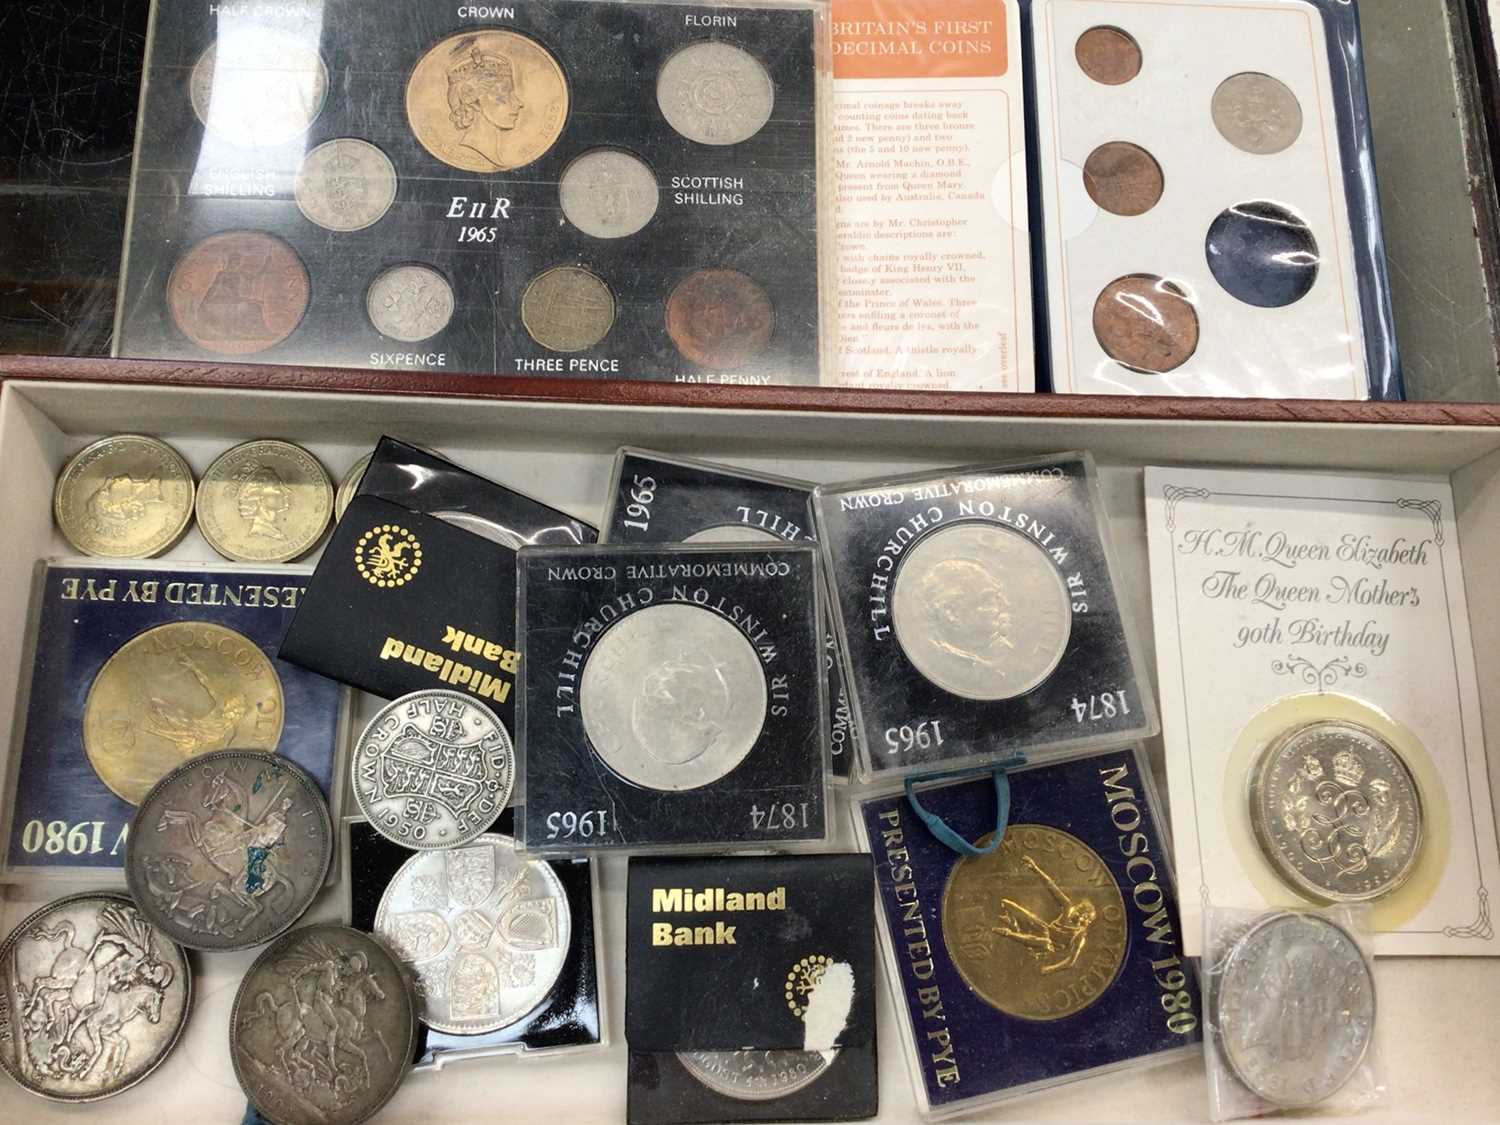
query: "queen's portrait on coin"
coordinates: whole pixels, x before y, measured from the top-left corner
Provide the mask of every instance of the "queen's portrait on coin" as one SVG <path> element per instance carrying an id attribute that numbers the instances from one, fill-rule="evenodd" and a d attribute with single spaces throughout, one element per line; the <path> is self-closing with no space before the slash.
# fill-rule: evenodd
<path id="1" fill-rule="evenodd" d="M 447 71 L 449 118 L 460 134 L 458 144 L 476 153 L 498 169 L 505 166 L 502 149 L 504 135 L 515 128 L 525 104 L 521 95 L 515 66 L 509 58 L 500 53 L 485 53 L 474 47 L 466 59 Z"/>
<path id="2" fill-rule="evenodd" d="M 722 738 L 733 703 L 728 683 L 717 663 L 711 660 L 701 664 L 685 653 L 649 669 L 642 678 L 639 691 L 632 708 L 632 726 L 641 743 L 654 758 L 672 764 L 684 764 L 702 756 Z"/>

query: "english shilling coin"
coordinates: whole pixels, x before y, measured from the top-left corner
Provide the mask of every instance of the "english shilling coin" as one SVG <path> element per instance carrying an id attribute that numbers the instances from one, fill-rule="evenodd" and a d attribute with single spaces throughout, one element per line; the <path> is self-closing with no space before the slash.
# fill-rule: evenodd
<path id="1" fill-rule="evenodd" d="M 199 528 L 206 541 L 220 554 L 234 561 L 264 563 L 289 561 L 309 552 L 317 543 L 329 523 L 334 503 L 334 490 L 324 469 L 312 455 L 297 445 L 279 440 L 255 440 L 229 449 L 211 464 L 199 484 L 196 509 Z"/>
<path id="2" fill-rule="evenodd" d="M 752 138 L 769 121 L 775 101 L 774 86 L 764 66 L 753 55 L 732 44 L 719 41 L 703 41 L 686 46 L 674 53 L 660 69 L 656 90 L 659 109 L 672 128 L 687 139 L 708 145 L 732 145 Z"/>
<path id="3" fill-rule="evenodd" d="M 300 165 L 294 187 L 295 199 L 303 215 L 316 225 L 335 232 L 352 232 L 371 226 L 384 216 L 394 201 L 397 187 L 397 175 L 393 164 L 382 150 L 361 139 L 344 137 L 327 141 L 308 152 Z"/>
<path id="4" fill-rule="evenodd" d="M 787 1096 L 808 1087 L 821 1076 L 837 1055 L 837 1050 L 822 1052 L 781 1049 L 769 1050 L 696 1051 L 678 1053 L 677 1057 L 688 1072 L 702 1084 L 727 1097 L 748 1101 L 767 1101 Z"/>
<path id="5" fill-rule="evenodd" d="M 168 550 L 184 533 L 193 515 L 194 481 L 190 466 L 172 447 L 154 438 L 138 435 L 118 435 L 93 442 L 71 458 L 58 477 L 54 493 L 54 515 L 59 528 L 72 547 L 87 555 L 110 558 L 148 558 Z"/>
<path id="6" fill-rule="evenodd" d="M 84 1102 L 110 1097 L 141 1082 L 164 1061 L 180 1039 L 192 1000 L 192 973 L 184 951 L 148 921 L 126 895 L 89 892 L 60 898 L 26 917 L 0 945 L 0 976 L 6 989 L 0 1007 L 6 1034 L 0 1036 L 0 1065 L 21 1087 L 53 1101 Z"/>

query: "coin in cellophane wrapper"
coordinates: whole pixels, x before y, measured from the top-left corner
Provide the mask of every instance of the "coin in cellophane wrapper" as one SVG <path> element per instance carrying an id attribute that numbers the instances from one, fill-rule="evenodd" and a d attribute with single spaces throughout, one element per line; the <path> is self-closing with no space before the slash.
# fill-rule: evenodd
<path id="1" fill-rule="evenodd" d="M 308 220 L 326 229 L 339 232 L 356 231 L 372 225 L 383 217 L 394 201 L 397 187 L 397 175 L 393 164 L 383 151 L 368 142 L 343 136 L 326 142 L 307 152 L 298 171 L 294 192 L 299 209 Z"/>
<path id="2" fill-rule="evenodd" d="M 330 520 L 334 504 L 333 487 L 320 463 L 308 452 L 295 444 L 277 440 L 257 440 L 238 445 L 218 457 L 207 469 L 198 489 L 197 514 L 199 529 L 212 548 L 231 560 L 249 562 L 285 562 L 303 555 L 317 544 Z"/>
<path id="3" fill-rule="evenodd" d="M 127 434 L 104 438 L 89 445 L 71 458 L 57 479 L 54 494 L 54 513 L 59 529 L 76 550 L 92 556 L 115 558 L 147 558 L 161 553 L 174 544 L 185 531 L 193 515 L 194 479 L 188 463 L 170 446 L 155 438 Z"/>

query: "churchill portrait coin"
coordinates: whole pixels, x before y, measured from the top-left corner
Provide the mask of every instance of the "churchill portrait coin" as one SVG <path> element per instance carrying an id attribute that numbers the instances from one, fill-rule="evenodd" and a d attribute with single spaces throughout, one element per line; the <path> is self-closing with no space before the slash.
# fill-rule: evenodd
<path id="1" fill-rule="evenodd" d="M 680 134 L 690 140 L 707 145 L 735 145 L 756 135 L 770 118 L 775 100 L 774 86 L 764 66 L 748 52 L 732 44 L 719 41 L 703 41 L 686 46 L 674 53 L 660 69 L 656 90 L 658 104 L 666 121 Z"/>
<path id="2" fill-rule="evenodd" d="M 528 334 L 541 346 L 556 352 L 578 352 L 597 345 L 608 333 L 615 320 L 615 300 L 607 285 L 592 272 L 576 266 L 558 266 L 539 273 L 527 285 L 521 300 L 521 317 Z"/>
<path id="3" fill-rule="evenodd" d="M 445 277 L 435 269 L 417 264 L 403 264 L 384 269 L 371 284 L 366 294 L 366 308 L 371 324 L 384 336 L 404 342 L 414 342 L 430 338 L 448 326 L 454 312 L 455 300 L 452 287 Z"/>
<path id="4" fill-rule="evenodd" d="M 1217 87 L 1211 101 L 1211 116 L 1219 133 L 1235 147 L 1254 155 L 1273 155 L 1290 147 L 1297 139 L 1302 129 L 1303 117 L 1299 101 L 1286 85 L 1270 75 L 1256 72 L 1245 72 L 1231 76 Z"/>
<path id="5" fill-rule="evenodd" d="M 332 827 L 326 801 L 316 782 L 297 765 L 278 755 L 224 749 L 193 760 L 168 774 L 147 794 L 131 823 L 125 858 L 126 884 L 144 916 L 175 941 L 191 948 L 214 951 L 247 949 L 265 943 L 289 928 L 306 910 L 322 887 L 332 857 Z"/>
<path id="6" fill-rule="evenodd" d="M 51 1100 L 84 1103 L 112 1096 L 139 1083 L 161 1065 L 180 1039 L 192 1001 L 192 973 L 184 951 L 145 919 L 126 895 L 88 892 L 57 899 L 22 920 L 0 946 L 0 1028 L 0 1067 L 25 1089 Z"/>
<path id="7" fill-rule="evenodd" d="M 178 260 L 167 281 L 167 305 L 175 325 L 190 341 L 206 350 L 225 355 L 246 355 L 264 351 L 287 339 L 302 321 L 310 299 L 310 280 L 301 259 L 287 243 L 273 235 L 256 231 L 232 231 L 212 235 L 195 244 Z"/>
<path id="8" fill-rule="evenodd" d="M 965 522 L 934 531 L 908 550 L 898 571 L 892 597 L 892 617 L 898 645 L 919 673 L 945 691 L 974 700 L 1006 700 L 1030 691 L 1048 679 L 1066 650 L 1071 630 L 1071 607 L 1063 580 L 1042 549 L 1017 532 L 996 524 Z"/>
<path id="9" fill-rule="evenodd" d="M 254 962 L 240 984 L 230 1016 L 230 1052 L 236 1078 L 245 1094 L 262 1116 L 278 1125 L 355 1125 L 372 1117 L 392 1097 L 410 1070 L 416 1032 L 413 997 L 399 965 L 380 942 L 357 930 L 331 923 L 301 927 L 283 936 Z"/>
<path id="10" fill-rule="evenodd" d="M 1092 324 L 1096 338 L 1106 355 L 1126 367 L 1142 373 L 1167 373 L 1187 362 L 1197 350 L 1200 334 L 1199 320 L 1193 302 L 1179 285 L 1156 275 L 1134 274 L 1115 279 L 1100 292 L 1093 309 Z"/>
<path id="11" fill-rule="evenodd" d="M 307 131 L 322 109 L 328 88 L 328 71 L 314 46 L 264 27 L 240 27 L 234 35 L 210 45 L 196 60 L 189 79 L 190 100 L 195 114 L 214 137 L 240 147 L 272 146 L 292 141 Z"/>
<path id="12" fill-rule="evenodd" d="M 767 686 L 754 647 L 732 623 L 708 610 L 689 605 L 660 604 L 635 611 L 608 628 L 596 641 L 583 669 L 579 693 L 583 727 L 592 747 L 609 768 L 627 780 L 655 790 L 682 791 L 710 784 L 734 770 L 747 756 L 760 735 L 767 711 Z"/>
<path id="13" fill-rule="evenodd" d="M 747 365 L 762 353 L 773 335 L 775 321 L 774 308 L 768 295 L 757 283 L 743 273 L 728 269 L 705 269 L 690 274 L 676 286 L 666 301 L 665 317 L 668 334 L 681 354 L 696 365 L 707 368 L 732 369 Z"/>
<path id="14" fill-rule="evenodd" d="M 311 150 L 303 159 L 296 178 L 294 192 L 299 209 L 310 222 L 331 231 L 348 232 L 363 229 L 379 221 L 394 202 L 397 186 L 397 175 L 393 164 L 382 150 L 363 140 L 345 137 L 328 141 Z"/>
<path id="15" fill-rule="evenodd" d="M 837 1051 L 823 1052 L 781 1049 L 774 1050 L 695 1051 L 678 1053 L 677 1057 L 687 1071 L 702 1084 L 724 1096 L 744 1101 L 767 1101 L 787 1096 L 806 1088 L 821 1076 L 837 1055 Z"/>
<path id="16" fill-rule="evenodd" d="M 463 846 L 414 855 L 397 871 L 381 897 L 374 932 L 394 950 L 414 980 L 419 1018 L 431 1028 L 455 1034 L 480 1034 L 510 1027 L 532 1014 L 550 996 L 569 953 L 572 920 L 565 890 L 549 863 L 520 857 L 510 836 L 484 833 Z"/>
<path id="17" fill-rule="evenodd" d="M 1398 751 L 1387 741 L 1363 726 L 1342 720 L 1324 720 L 1297 726 L 1268 745 L 1258 758 L 1250 779 L 1250 819 L 1263 853 L 1280 876 L 1301 893 L 1326 901 L 1367 901 L 1383 897 L 1403 886 L 1415 867 L 1423 840 L 1423 809 L 1416 781 Z"/>
<path id="18" fill-rule="evenodd" d="M 54 515 L 59 528 L 75 551 L 104 558 L 147 558 L 162 553 L 175 543 L 185 531 L 193 515 L 194 479 L 189 465 L 172 447 L 154 438 L 137 435 L 120 435 L 95 441 L 73 456 L 59 475 L 54 492 Z"/>
<path id="19" fill-rule="evenodd" d="M 1316 1105 L 1340 1091 L 1358 1070 L 1373 1037 L 1376 1009 L 1375 985 L 1370 969 L 1353 937 L 1337 924 L 1313 915 L 1280 912 L 1263 918 L 1239 938 L 1225 955 L 1215 991 L 1215 1033 L 1222 1056 L 1236 1077 L 1256 1096 L 1280 1108 L 1293 1109 Z"/>
<path id="20" fill-rule="evenodd" d="M 280 741 L 285 715 L 283 687 L 271 661 L 255 643 L 233 629 L 206 621 L 179 621 L 153 627 L 131 638 L 110 656 L 91 683 L 84 707 L 82 728 L 85 753 L 97 775 L 114 794 L 137 806 L 155 784 L 171 770 L 206 753 L 230 748 L 272 752 Z"/>
<path id="21" fill-rule="evenodd" d="M 410 693 L 386 705 L 369 721 L 354 748 L 350 775 L 359 807 L 376 830 L 395 843 L 414 849 L 441 849 L 462 845 L 486 830 L 508 803 L 515 778 L 515 757 L 508 731 L 491 710 L 470 695 L 449 690 L 431 689 Z"/>
<path id="22" fill-rule="evenodd" d="M 597 148 L 583 153 L 572 161 L 563 172 L 559 185 L 559 202 L 564 215 L 573 225 L 586 234 L 603 239 L 627 237 L 644 228 L 656 213 L 659 202 L 659 189 L 655 177 L 644 161 L 623 149 Z"/>
<path id="23" fill-rule="evenodd" d="M 242 444 L 225 452 L 210 465 L 199 484 L 196 509 L 199 528 L 208 544 L 225 557 L 239 562 L 287 562 L 309 552 L 323 535 L 332 514 L 334 498 L 333 487 L 320 463 L 306 449 L 280 440 L 258 440 Z"/>

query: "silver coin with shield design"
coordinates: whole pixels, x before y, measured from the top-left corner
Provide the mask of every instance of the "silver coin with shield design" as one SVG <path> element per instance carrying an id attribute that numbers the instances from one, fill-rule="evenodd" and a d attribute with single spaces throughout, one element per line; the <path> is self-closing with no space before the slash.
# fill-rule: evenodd
<path id="1" fill-rule="evenodd" d="M 822 1052 L 782 1049 L 774 1050 L 701 1051 L 680 1052 L 677 1057 L 690 1074 L 702 1084 L 727 1097 L 748 1101 L 769 1101 L 790 1095 L 808 1087 L 822 1075 L 837 1055 L 837 1051 Z"/>

